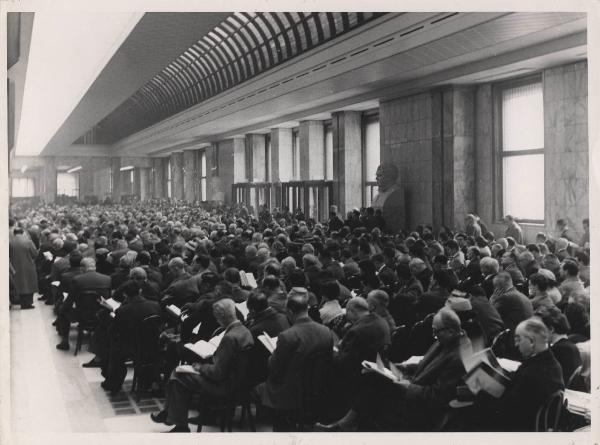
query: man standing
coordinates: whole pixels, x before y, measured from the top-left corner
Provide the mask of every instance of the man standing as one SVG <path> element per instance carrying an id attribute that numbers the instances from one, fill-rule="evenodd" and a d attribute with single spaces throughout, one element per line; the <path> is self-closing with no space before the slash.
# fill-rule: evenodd
<path id="1" fill-rule="evenodd" d="M 23 232 L 23 228 L 14 228 L 14 237 L 10 237 L 9 244 L 9 254 L 10 262 L 14 269 L 14 283 L 19 300 L 21 309 L 33 309 L 33 294 L 38 291 L 38 282 L 35 264 L 35 260 L 37 256 L 37 251 L 33 243 Z"/>
<path id="2" fill-rule="evenodd" d="M 519 224 L 517 223 L 512 215 L 507 215 L 504 217 L 504 221 L 507 226 L 505 233 L 505 238 L 511 237 L 515 240 L 517 244 L 522 245 L 523 243 L 523 239 L 522 230 Z"/>

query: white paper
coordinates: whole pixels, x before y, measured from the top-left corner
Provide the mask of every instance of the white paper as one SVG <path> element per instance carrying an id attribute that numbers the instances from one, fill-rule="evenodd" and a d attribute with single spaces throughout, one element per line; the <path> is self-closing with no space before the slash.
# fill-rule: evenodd
<path id="1" fill-rule="evenodd" d="M 247 303 L 245 300 L 244 302 L 238 303 L 236 305 L 237 308 L 243 316 L 246 320 L 249 313 L 249 311 L 247 307 Z"/>
<path id="2" fill-rule="evenodd" d="M 202 323 L 200 321 L 197 326 L 192 329 L 192 333 L 196 335 L 198 334 L 200 328 Z"/>
<path id="3" fill-rule="evenodd" d="M 272 354 L 276 348 L 277 342 L 277 337 L 274 338 L 269 336 L 266 332 L 263 332 L 263 334 L 259 335 L 258 338 L 268 351 Z"/>
<path id="4" fill-rule="evenodd" d="M 498 358 L 498 361 L 501 367 L 506 371 L 510 372 L 514 372 L 520 367 L 521 363 L 521 362 L 516 361 L 504 358 Z"/>
<path id="5" fill-rule="evenodd" d="M 52 285 L 56 287 L 58 287 L 60 285 L 60 281 L 54 281 L 50 283 L 52 284 Z"/>
<path id="6" fill-rule="evenodd" d="M 403 366 L 414 365 L 417 365 L 422 361 L 423 357 L 424 356 L 411 356 L 410 358 L 400 364 Z"/>
<path id="7" fill-rule="evenodd" d="M 181 312 L 180 308 L 172 304 L 168 306 L 167 305 L 166 309 L 176 316 L 179 317 L 181 316 Z"/>
<path id="8" fill-rule="evenodd" d="M 199 372 L 194 369 L 192 365 L 179 365 L 176 369 L 175 371 L 181 373 L 199 374 Z"/>

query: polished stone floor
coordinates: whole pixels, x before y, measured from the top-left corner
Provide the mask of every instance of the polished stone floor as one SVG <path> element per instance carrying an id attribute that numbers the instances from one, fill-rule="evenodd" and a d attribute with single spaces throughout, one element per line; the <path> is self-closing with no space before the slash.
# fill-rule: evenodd
<path id="1" fill-rule="evenodd" d="M 76 357 L 74 351 L 76 328 L 71 329 L 71 350 L 67 352 L 55 349 L 59 338 L 52 324 L 54 317 L 51 306 L 47 306 L 41 301 L 35 301 L 36 309 L 21 311 L 18 306 L 13 306 L 10 311 L 11 379 L 11 425 L 14 433 L 44 432 L 49 433 L 157 432 L 166 431 L 169 427 L 153 423 L 148 414 L 162 408 L 163 399 L 142 396 L 138 402 L 130 393 L 132 373 L 130 369 L 122 392 L 113 398 L 99 386 L 103 379 L 98 368 L 87 369 L 80 366 L 93 357 L 85 344 Z M 215 426 L 204 426 L 204 432 L 219 431 Z M 268 431 L 267 425 L 257 425 L 259 431 Z M 189 425 L 194 431 L 196 425 Z"/>

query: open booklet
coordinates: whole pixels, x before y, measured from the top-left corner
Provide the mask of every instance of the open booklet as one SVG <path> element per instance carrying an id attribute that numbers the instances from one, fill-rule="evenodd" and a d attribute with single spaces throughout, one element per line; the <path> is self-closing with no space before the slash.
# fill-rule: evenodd
<path id="1" fill-rule="evenodd" d="M 267 333 L 263 331 L 263 334 L 259 335 L 258 338 L 268 351 L 272 354 L 276 348 L 277 344 L 277 337 L 270 337 Z"/>
<path id="2" fill-rule="evenodd" d="M 254 276 L 251 272 L 240 271 L 240 277 L 241 285 L 244 287 L 249 287 L 253 289 L 257 288 L 257 284 L 256 280 Z"/>
<path id="3" fill-rule="evenodd" d="M 224 330 L 222 333 L 210 339 L 209 341 L 201 340 L 195 343 L 188 343 L 183 346 L 196 354 L 203 359 L 209 358 L 213 356 L 226 332 Z"/>
<path id="4" fill-rule="evenodd" d="M 192 365 L 180 365 L 174 370 L 177 372 L 182 373 L 199 374 L 199 372 L 194 369 Z"/>
<path id="5" fill-rule="evenodd" d="M 181 309 L 173 304 L 167 305 L 165 309 L 170 313 L 178 318 L 181 316 Z"/>
<path id="6" fill-rule="evenodd" d="M 481 391 L 486 392 L 496 398 L 501 397 L 507 387 L 510 383 L 510 370 L 505 370 L 490 348 L 486 348 L 469 356 L 462 358 L 464 367 L 467 372 L 465 378 L 465 382 L 473 394 L 477 394 Z M 517 361 L 507 365 L 510 361 L 505 361 L 505 366 L 510 366 L 511 369 L 515 369 Z"/>
<path id="7" fill-rule="evenodd" d="M 112 312 L 113 312 L 121 306 L 121 303 L 117 301 L 112 298 L 105 299 L 101 296 L 100 304 L 108 309 Z"/>
<path id="8" fill-rule="evenodd" d="M 366 369 L 372 370 L 381 375 L 393 381 L 405 380 L 403 373 L 390 361 L 390 368 L 386 368 L 379 354 L 377 354 L 375 363 L 364 360 L 361 365 Z"/>
<path id="9" fill-rule="evenodd" d="M 572 413 L 580 415 L 585 415 L 591 413 L 591 395 L 592 394 L 573 390 L 567 389 L 566 388 L 564 396 L 567 401 L 567 409 Z"/>
<path id="10" fill-rule="evenodd" d="M 248 308 L 247 307 L 247 301 L 242 301 L 244 302 L 238 303 L 235 305 L 236 307 L 240 312 L 243 316 L 245 321 L 247 319 L 249 312 Z"/>

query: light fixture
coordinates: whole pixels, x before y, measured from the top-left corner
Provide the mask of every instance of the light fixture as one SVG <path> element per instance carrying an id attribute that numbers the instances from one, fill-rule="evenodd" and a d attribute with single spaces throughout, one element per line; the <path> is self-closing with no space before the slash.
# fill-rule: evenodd
<path id="1" fill-rule="evenodd" d="M 72 168 L 68 170 L 67 169 L 67 173 L 73 173 L 78 171 L 82 169 L 82 166 L 77 166 Z"/>
<path id="2" fill-rule="evenodd" d="M 28 167 L 27 165 L 23 165 L 20 170 L 22 172 L 20 173 L 25 173 L 27 171 Z"/>
<path id="3" fill-rule="evenodd" d="M 124 166 L 126 167 L 122 167 L 121 166 L 120 171 L 125 171 L 132 170 L 136 167 L 132 166 Z"/>

